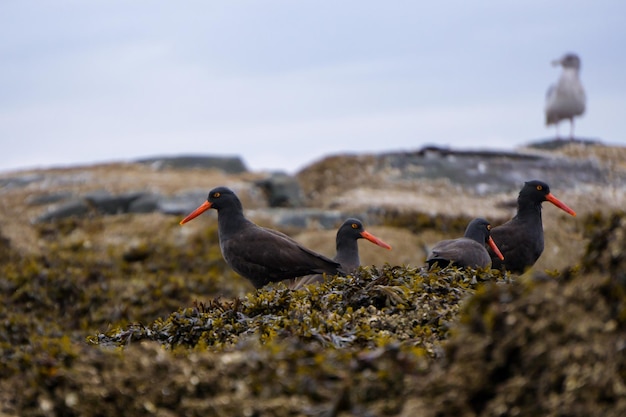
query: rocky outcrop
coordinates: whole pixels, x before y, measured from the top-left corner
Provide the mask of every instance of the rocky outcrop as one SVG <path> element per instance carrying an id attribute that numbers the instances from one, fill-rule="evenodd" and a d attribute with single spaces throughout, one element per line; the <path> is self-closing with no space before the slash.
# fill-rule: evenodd
<path id="1" fill-rule="evenodd" d="M 52 221 L 75 216 L 81 217 L 89 215 L 113 215 L 129 213 L 145 213 L 158 212 L 171 215 L 183 215 L 193 210 L 199 203 L 206 198 L 206 193 L 202 191 L 188 191 L 172 196 L 167 196 L 156 193 L 142 192 L 137 192 L 114 194 L 104 190 L 76 196 L 65 193 L 61 193 L 55 197 L 48 195 L 49 200 L 56 202 L 62 196 L 69 201 L 58 205 L 52 205 L 48 211 L 36 218 L 35 223 Z M 36 204 L 42 204 L 40 199 L 36 199 Z"/>
<path id="2" fill-rule="evenodd" d="M 330 156 L 306 168 L 294 176 L 279 172 L 257 175 L 255 179 L 240 181 L 236 192 L 250 195 L 244 205 L 247 209 L 274 208 L 283 209 L 263 213 L 273 224 L 306 228 L 309 224 L 335 224 L 344 213 L 364 217 L 373 212 L 384 203 L 388 207 L 419 204 L 422 210 L 426 210 L 427 198 L 437 201 L 444 198 L 449 188 L 476 197 L 516 192 L 524 181 L 536 178 L 548 182 L 560 193 L 568 189 L 574 190 L 589 186 L 596 189 L 610 185 L 617 189 L 626 183 L 626 171 L 618 167 L 604 164 L 596 158 L 580 158 L 536 149 L 553 149 L 549 144 L 540 144 L 530 151 L 518 152 L 486 151 L 462 151 L 431 146 L 409 152 L 391 152 L 372 155 L 340 155 Z M 47 210 L 35 218 L 38 223 L 72 216 L 111 215 L 129 213 L 162 213 L 172 215 L 182 215 L 192 210 L 205 198 L 209 187 L 203 190 L 183 188 L 174 194 L 161 192 L 157 186 L 148 190 L 117 192 L 101 189 L 84 192 L 68 191 L 68 186 L 95 179 L 85 177 L 85 171 L 78 171 L 50 180 L 44 172 L 33 174 L 22 174 L 1 179 L 3 189 L 8 190 L 40 184 L 49 191 L 31 194 L 25 201 L 29 206 L 45 206 Z M 167 174 L 169 169 L 203 169 L 209 167 L 235 172 L 245 171 L 245 167 L 239 157 L 181 156 L 143 159 L 139 161 Z M 342 214 L 329 216 L 303 211 L 303 207 L 332 210 Z M 585 155 L 588 150 L 601 145 L 578 144 L 577 152 Z M 500 207 L 507 202 L 497 202 Z M 375 190 L 370 196 L 368 190 Z"/>
<path id="3" fill-rule="evenodd" d="M 256 185 L 262 189 L 266 195 L 270 207 L 289 207 L 293 208 L 303 206 L 304 202 L 303 194 L 299 184 L 296 178 L 285 173 L 279 172 L 270 174 L 269 176 L 256 182 Z"/>
<path id="4" fill-rule="evenodd" d="M 537 151 L 513 152 L 491 151 L 465 151 L 429 146 L 413 152 L 394 152 L 371 155 L 348 155 L 329 157 L 302 170 L 298 175 L 307 197 L 315 198 L 320 195 L 326 195 L 325 189 L 333 189 L 336 193 L 359 187 L 372 187 L 393 189 L 413 181 L 428 180 L 444 180 L 469 192 L 478 195 L 492 194 L 517 190 L 526 181 L 533 179 L 540 179 L 550 184 L 558 184 L 560 189 L 579 187 L 584 184 L 605 184 L 610 181 L 626 181 L 626 172 L 617 173 L 610 170 L 594 159 L 569 158 L 564 155 Z"/>
<path id="5" fill-rule="evenodd" d="M 183 156 L 166 156 L 145 158 L 136 160 L 136 162 L 149 165 L 155 169 L 159 170 L 166 169 L 218 169 L 230 174 L 238 174 L 248 171 L 242 159 L 237 156 L 214 156 L 192 155 L 185 155 Z"/>

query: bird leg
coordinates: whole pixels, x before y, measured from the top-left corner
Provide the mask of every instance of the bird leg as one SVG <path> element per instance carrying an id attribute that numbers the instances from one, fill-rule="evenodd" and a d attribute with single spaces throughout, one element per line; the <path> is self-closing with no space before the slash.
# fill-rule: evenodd
<path id="1" fill-rule="evenodd" d="M 559 123 L 558 120 L 555 124 L 556 132 L 556 140 L 560 140 L 561 138 L 560 139 L 559 128 Z"/>
<path id="2" fill-rule="evenodd" d="M 570 118 L 570 141 L 573 141 L 574 139 L 574 117 Z"/>

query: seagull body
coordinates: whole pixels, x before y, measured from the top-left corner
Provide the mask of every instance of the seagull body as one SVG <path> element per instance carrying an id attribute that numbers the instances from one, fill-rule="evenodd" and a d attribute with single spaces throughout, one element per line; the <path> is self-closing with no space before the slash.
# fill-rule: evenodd
<path id="1" fill-rule="evenodd" d="M 580 81 L 579 75 L 580 69 L 580 59 L 577 55 L 569 53 L 565 55 L 561 58 L 552 62 L 553 65 L 559 65 L 563 67 L 563 71 L 557 83 L 550 86 L 547 93 L 545 110 L 546 118 L 546 125 L 554 124 L 557 128 L 557 138 L 559 137 L 558 130 L 558 123 L 562 120 L 568 119 L 570 122 L 570 139 L 574 139 L 574 117 L 582 115 L 585 111 L 586 97 L 584 89 Z"/>

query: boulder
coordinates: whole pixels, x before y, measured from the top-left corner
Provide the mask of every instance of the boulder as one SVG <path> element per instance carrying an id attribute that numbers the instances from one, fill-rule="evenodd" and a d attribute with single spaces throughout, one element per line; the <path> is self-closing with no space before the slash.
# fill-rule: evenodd
<path id="1" fill-rule="evenodd" d="M 237 156 L 223 156 L 189 155 L 182 155 L 170 157 L 165 156 L 161 157 L 153 157 L 140 159 L 135 162 L 149 165 L 157 170 L 172 168 L 173 169 L 218 169 L 230 174 L 237 174 L 247 172 L 247 169 L 242 159 Z"/>
<path id="2" fill-rule="evenodd" d="M 281 172 L 271 174 L 266 178 L 257 181 L 256 185 L 262 189 L 266 196 L 270 207 L 299 207 L 303 206 L 304 197 L 297 178 Z"/>

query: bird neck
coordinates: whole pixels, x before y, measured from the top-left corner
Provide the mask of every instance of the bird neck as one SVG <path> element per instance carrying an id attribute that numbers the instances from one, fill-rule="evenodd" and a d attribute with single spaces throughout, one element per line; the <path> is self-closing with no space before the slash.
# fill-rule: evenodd
<path id="1" fill-rule="evenodd" d="M 246 227 L 251 223 L 244 215 L 242 209 L 232 209 L 228 210 L 222 210 L 218 211 L 218 228 L 220 239 L 224 240 Z"/>
<path id="2" fill-rule="evenodd" d="M 469 229 L 471 230 L 466 230 L 464 237 L 475 241 L 483 245 L 485 244 L 487 239 L 486 234 L 484 231 L 480 230 L 475 230 Z"/>
<path id="3" fill-rule="evenodd" d="M 561 75 L 560 80 L 561 82 L 565 82 L 578 81 L 579 79 L 579 70 L 575 68 L 564 68 Z"/>
<path id="4" fill-rule="evenodd" d="M 334 259 L 337 262 L 341 264 L 344 269 L 350 269 L 348 270 L 356 269 L 360 264 L 360 259 L 359 257 L 357 240 L 353 239 L 343 240 L 343 241 L 338 239 L 336 243 L 336 255 Z"/>
<path id="5" fill-rule="evenodd" d="M 519 220 L 536 220 L 538 219 L 541 223 L 542 213 L 542 207 L 541 202 L 536 202 L 529 200 L 518 198 L 518 209 L 517 214 L 515 217 Z"/>

